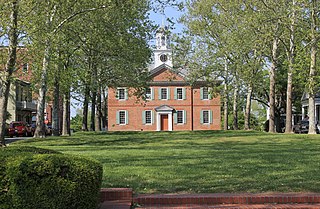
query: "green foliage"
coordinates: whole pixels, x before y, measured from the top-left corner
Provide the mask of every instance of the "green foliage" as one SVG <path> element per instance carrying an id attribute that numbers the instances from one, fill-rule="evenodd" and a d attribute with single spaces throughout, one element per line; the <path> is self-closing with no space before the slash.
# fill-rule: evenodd
<path id="1" fill-rule="evenodd" d="M 81 131 L 82 127 L 82 124 L 83 116 L 78 114 L 77 115 L 71 118 L 70 125 L 71 129 L 73 129 L 75 131 Z"/>
<path id="2" fill-rule="evenodd" d="M 98 162 L 81 157 L 77 157 L 60 153 L 55 151 L 48 150 L 31 147 L 9 147 L 7 148 L 1 148 L 0 157 L 2 163 L 0 167 L 1 187 L 0 200 L 1 208 L 28 208 L 32 209 L 37 208 L 72 208 L 76 209 L 81 208 L 85 209 L 89 208 L 93 209 L 97 207 L 101 182 L 102 168 Z"/>
<path id="3" fill-rule="evenodd" d="M 261 124 L 260 125 L 257 117 L 254 116 L 256 115 L 251 114 L 250 117 L 250 127 L 254 130 L 261 131 L 263 130 Z M 245 121 L 244 114 L 238 114 L 238 126 L 239 130 L 243 130 L 244 129 L 244 125 Z M 233 126 L 233 116 L 231 113 L 228 118 L 228 126 L 229 126 L 231 130 Z M 223 125 L 223 122 L 222 123 Z"/>

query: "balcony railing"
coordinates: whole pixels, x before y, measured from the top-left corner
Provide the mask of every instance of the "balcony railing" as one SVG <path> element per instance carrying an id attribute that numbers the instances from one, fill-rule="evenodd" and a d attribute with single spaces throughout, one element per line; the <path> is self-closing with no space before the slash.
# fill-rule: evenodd
<path id="1" fill-rule="evenodd" d="M 35 111 L 37 110 L 37 106 L 36 102 L 32 102 L 20 101 L 16 101 L 16 108 L 19 110 L 26 110 Z"/>

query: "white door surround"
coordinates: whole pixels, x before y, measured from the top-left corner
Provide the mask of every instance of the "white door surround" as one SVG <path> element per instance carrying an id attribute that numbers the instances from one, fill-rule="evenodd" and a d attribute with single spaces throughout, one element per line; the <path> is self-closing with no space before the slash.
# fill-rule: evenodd
<path id="1" fill-rule="evenodd" d="M 163 105 L 156 108 L 155 107 L 156 113 L 156 125 L 157 123 L 156 129 L 157 127 L 156 131 L 161 131 L 161 115 L 168 115 L 168 131 L 172 131 L 173 129 L 173 113 L 174 109 L 172 107 L 165 105 Z"/>

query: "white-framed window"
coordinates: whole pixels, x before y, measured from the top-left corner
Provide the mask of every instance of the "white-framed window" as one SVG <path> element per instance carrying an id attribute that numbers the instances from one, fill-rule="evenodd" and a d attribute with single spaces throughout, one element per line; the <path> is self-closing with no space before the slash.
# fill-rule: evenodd
<path id="1" fill-rule="evenodd" d="M 127 100 L 128 97 L 127 90 L 126 88 L 117 88 L 117 99 L 120 100 Z"/>
<path id="2" fill-rule="evenodd" d="M 152 110 L 145 110 L 144 112 L 143 110 L 142 116 L 143 124 L 149 125 L 153 124 L 153 114 Z"/>
<path id="3" fill-rule="evenodd" d="M 201 99 L 204 100 L 208 100 L 209 98 L 209 91 L 208 87 L 202 87 L 200 91 L 201 91 Z"/>
<path id="4" fill-rule="evenodd" d="M 209 124 L 209 111 L 208 110 L 204 110 L 203 113 L 203 124 Z"/>
<path id="5" fill-rule="evenodd" d="M 177 124 L 186 124 L 186 111 L 184 110 L 177 110 L 174 114 L 174 123 Z"/>
<path id="6" fill-rule="evenodd" d="M 121 111 L 117 111 L 116 120 L 117 120 L 116 123 L 120 125 L 127 125 L 128 123 L 128 111 L 124 110 L 119 110 Z"/>
<path id="7" fill-rule="evenodd" d="M 175 93 L 174 91 L 175 95 L 174 93 L 174 99 L 179 100 L 185 100 L 186 98 L 186 93 L 185 88 L 180 87 L 176 87 L 178 88 L 175 88 Z"/>
<path id="8" fill-rule="evenodd" d="M 159 88 L 159 100 L 169 100 L 170 98 L 170 89 L 168 88 Z"/>
<path id="9" fill-rule="evenodd" d="M 162 100 L 166 100 L 168 95 L 167 94 L 167 89 L 165 88 L 161 88 L 161 98 Z"/>
<path id="10" fill-rule="evenodd" d="M 154 98 L 153 93 L 153 88 L 149 87 L 151 88 L 146 88 L 145 91 L 145 96 L 146 100 L 153 100 L 154 99 L 153 96 Z"/>
<path id="11" fill-rule="evenodd" d="M 213 119 L 212 112 L 211 110 L 202 110 L 200 116 L 200 120 L 201 124 L 211 124 L 212 122 L 212 117 Z"/>
<path id="12" fill-rule="evenodd" d="M 179 124 L 183 124 L 184 120 L 182 119 L 184 118 L 183 115 L 183 111 L 177 111 L 177 123 Z"/>

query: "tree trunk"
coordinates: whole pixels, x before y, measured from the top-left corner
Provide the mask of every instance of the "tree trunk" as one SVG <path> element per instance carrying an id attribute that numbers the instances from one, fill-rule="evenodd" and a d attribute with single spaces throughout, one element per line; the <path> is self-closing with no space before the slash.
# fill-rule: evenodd
<path id="1" fill-rule="evenodd" d="M 70 135 L 70 91 L 67 91 L 63 96 L 63 118 L 62 135 L 65 136 L 66 136 Z"/>
<path id="2" fill-rule="evenodd" d="M 95 61 L 91 59 L 92 73 L 91 87 L 92 91 L 91 110 L 90 130 L 90 131 L 94 131 L 96 130 L 95 127 L 96 108 L 97 100 L 98 82 L 96 81 L 98 80 L 97 75 L 97 68 L 94 62 Z"/>
<path id="3" fill-rule="evenodd" d="M 49 63 L 51 47 L 49 38 L 48 40 L 47 38 L 44 54 L 42 69 L 42 72 L 40 82 L 40 86 L 39 91 L 37 108 L 36 123 L 36 129 L 34 135 L 34 137 L 38 137 L 43 138 L 45 137 L 44 115 L 45 107 L 45 100 L 47 88 L 47 74 Z"/>
<path id="4" fill-rule="evenodd" d="M 82 131 L 88 131 L 88 106 L 90 94 L 90 90 L 88 85 L 86 85 L 85 88 L 85 93 L 84 97 L 85 96 L 83 104 L 83 114 L 82 127 Z"/>
<path id="5" fill-rule="evenodd" d="M 60 72 L 59 66 L 57 63 L 56 68 L 57 72 L 54 79 L 55 79 L 54 84 L 54 94 L 53 92 L 54 98 L 53 104 L 52 119 L 52 130 L 53 136 L 59 136 L 60 134 L 60 82 L 59 84 Z"/>
<path id="6" fill-rule="evenodd" d="M 250 122 L 251 106 L 251 100 L 253 89 L 251 83 L 248 88 L 248 90 L 246 102 L 245 116 L 244 127 L 245 130 L 250 130 Z"/>
<path id="7" fill-rule="evenodd" d="M 227 87 L 228 83 L 228 65 L 226 57 L 225 59 L 225 74 L 224 91 L 224 130 L 228 130 L 228 85 Z"/>
<path id="8" fill-rule="evenodd" d="M 96 102 L 97 92 L 96 94 L 95 90 L 93 90 L 92 93 L 91 109 L 90 127 L 90 131 L 95 131 L 95 122 L 96 106 Z"/>
<path id="9" fill-rule="evenodd" d="M 102 117 L 101 106 L 101 94 L 100 87 L 97 93 L 97 97 L 96 112 L 96 118 L 95 127 L 95 131 L 102 131 L 101 128 L 101 121 Z"/>
<path id="10" fill-rule="evenodd" d="M 42 70 L 41 74 L 39 91 L 37 108 L 36 123 L 36 129 L 34 134 L 34 138 L 35 137 L 45 138 L 45 131 L 44 118 L 45 104 L 45 100 L 47 89 L 48 72 L 50 59 L 51 47 L 51 37 L 52 36 L 48 35 L 45 40 L 44 55 L 42 65 Z M 48 28 L 51 28 L 53 19 L 57 7 L 56 4 L 50 14 L 48 11 L 47 17 L 46 24 Z"/>
<path id="11" fill-rule="evenodd" d="M 309 77 L 308 83 L 309 103 L 308 109 L 309 119 L 309 130 L 308 134 L 316 134 L 315 110 L 315 96 L 316 76 L 316 60 L 317 50 L 316 29 L 317 31 L 316 20 L 316 0 L 312 0 L 311 19 L 311 59 Z"/>
<path id="12" fill-rule="evenodd" d="M 292 5 L 293 9 L 291 17 L 290 34 L 290 46 L 288 56 L 288 60 L 289 64 L 288 69 L 287 87 L 286 112 L 286 122 L 285 133 L 292 133 L 292 87 L 292 83 L 294 67 L 294 56 L 295 50 L 294 52 L 295 46 L 295 41 L 294 43 L 295 37 L 295 10 L 296 2 L 297 1 L 293 0 Z"/>
<path id="13" fill-rule="evenodd" d="M 279 40 L 277 36 L 275 36 L 273 41 L 272 48 L 272 62 L 271 67 L 269 72 L 270 78 L 270 85 L 269 100 L 270 106 L 269 125 L 269 131 L 270 133 L 274 133 L 275 131 L 275 81 L 276 83 L 275 74 L 277 66 L 277 53 Z"/>
<path id="14" fill-rule="evenodd" d="M 6 63 L 5 76 L 2 77 L 4 78 L 0 78 L 0 114 L 0 142 L 1 146 L 5 146 L 5 134 L 7 114 L 7 109 L 11 83 L 12 78 L 12 74 L 14 70 L 16 62 L 16 55 L 18 40 L 18 28 L 17 30 L 18 22 L 18 0 L 13 0 L 11 4 L 11 8 L 12 8 L 10 16 L 10 22 L 9 41 L 8 58 Z"/>
<path id="15" fill-rule="evenodd" d="M 108 127 L 107 120 L 107 97 L 105 93 L 105 90 L 102 90 L 102 101 L 103 99 L 102 106 L 102 125 L 105 131 L 107 131 Z"/>
<path id="16" fill-rule="evenodd" d="M 238 110 L 237 112 L 238 107 L 237 109 L 238 103 L 238 95 L 239 91 L 238 90 L 238 86 L 236 85 L 234 89 L 233 102 L 233 128 L 234 130 L 238 130 L 239 129 L 238 126 Z"/>

